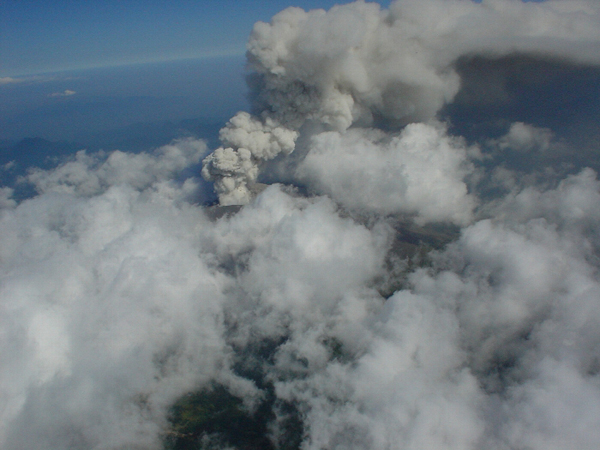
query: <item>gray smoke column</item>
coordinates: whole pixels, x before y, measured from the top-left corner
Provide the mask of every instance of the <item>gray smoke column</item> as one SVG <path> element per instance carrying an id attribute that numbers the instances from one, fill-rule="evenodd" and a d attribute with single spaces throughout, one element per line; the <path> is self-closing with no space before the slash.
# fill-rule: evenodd
<path id="1" fill-rule="evenodd" d="M 258 161 L 266 161 L 274 158 L 281 153 L 288 154 L 293 151 L 298 132 L 279 126 L 275 120 L 268 117 L 263 121 L 244 112 L 240 112 L 229 121 L 226 127 L 220 131 L 220 139 L 224 146 L 217 149 L 205 159 L 202 174 L 205 179 L 215 181 L 215 187 L 221 206 L 247 204 L 250 200 L 251 196 L 249 188 L 255 183 L 258 175 Z"/>
<path id="2" fill-rule="evenodd" d="M 289 8 L 276 15 L 269 24 L 260 22 L 256 24 L 248 42 L 248 64 L 252 72 L 251 81 L 256 116 L 252 119 L 245 114 L 234 117 L 221 134 L 223 145 L 204 161 L 204 177 L 214 181 L 221 204 L 246 204 L 250 197 L 250 188 L 257 179 L 259 169 L 263 162 L 293 151 L 297 133 L 307 121 L 318 123 L 327 130 L 342 132 L 351 127 L 382 127 L 395 129 L 408 123 L 427 121 L 456 96 L 462 81 L 453 67 L 459 58 L 477 56 L 498 57 L 519 52 L 592 64 L 600 63 L 600 32 L 598 28 L 599 4 L 587 1 L 551 1 L 540 3 L 522 3 L 518 1 L 484 1 L 480 5 L 467 0 L 394 1 L 389 10 L 383 10 L 375 3 L 358 2 L 333 8 L 329 11 Z"/>

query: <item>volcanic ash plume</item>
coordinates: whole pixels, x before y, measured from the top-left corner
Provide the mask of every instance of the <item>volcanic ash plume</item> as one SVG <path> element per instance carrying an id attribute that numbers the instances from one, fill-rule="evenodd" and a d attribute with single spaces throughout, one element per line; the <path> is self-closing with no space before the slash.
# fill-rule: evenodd
<path id="1" fill-rule="evenodd" d="M 240 112 L 229 121 L 226 127 L 220 131 L 220 138 L 223 145 L 205 159 L 202 174 L 207 181 L 214 181 L 215 189 L 219 197 L 220 204 L 224 206 L 231 205 L 247 204 L 251 197 L 250 189 L 256 181 L 258 174 L 258 161 L 266 161 L 274 158 L 281 153 L 288 154 L 294 150 L 294 145 L 299 133 L 282 126 L 278 126 L 276 121 L 268 117 L 263 121 L 253 117 L 249 113 Z"/>
<path id="2" fill-rule="evenodd" d="M 334 7 L 329 11 L 317 10 L 306 12 L 298 8 L 289 8 L 276 15 L 269 24 L 260 22 L 256 24 L 247 44 L 249 68 L 254 72 L 249 76 L 256 117 L 235 116 L 222 133 L 223 147 L 214 152 L 205 162 L 204 177 L 215 181 L 221 204 L 246 204 L 250 198 L 248 188 L 257 178 L 260 166 L 280 153 L 287 155 L 293 151 L 296 134 L 308 121 L 327 130 L 343 133 L 350 127 L 374 127 L 396 130 L 410 122 L 422 122 L 432 119 L 444 105 L 452 101 L 460 89 L 461 80 L 454 67 L 459 59 L 479 55 L 495 58 L 520 52 L 593 64 L 600 63 L 600 32 L 597 26 L 600 8 L 595 2 L 552 1 L 541 4 L 501 1 L 475 3 L 465 0 L 410 0 L 394 2 L 388 10 L 381 10 L 377 4 L 360 2 Z"/>

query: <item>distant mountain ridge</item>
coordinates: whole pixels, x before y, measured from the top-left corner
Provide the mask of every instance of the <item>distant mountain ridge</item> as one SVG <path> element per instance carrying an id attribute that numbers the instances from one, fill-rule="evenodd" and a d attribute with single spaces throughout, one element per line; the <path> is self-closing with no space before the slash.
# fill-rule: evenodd
<path id="1" fill-rule="evenodd" d="M 210 147 L 217 147 L 219 131 L 226 119 L 214 119 L 188 119 L 176 122 L 168 121 L 138 123 L 105 131 L 81 134 L 75 142 L 62 140 L 58 141 L 51 140 L 41 137 L 28 137 L 20 140 L 15 143 L 7 140 L 0 141 L 0 165 L 4 165 L 13 161 L 19 166 L 28 167 L 45 167 L 49 162 L 52 166 L 54 158 L 74 153 L 82 149 L 92 151 L 103 150 L 107 151 L 118 150 L 130 152 L 146 151 L 167 144 L 175 139 L 183 137 L 193 137 L 205 139 Z"/>
<path id="2" fill-rule="evenodd" d="M 57 141 L 51 140 L 41 137 L 30 137 L 19 140 L 15 143 L 7 140 L 0 141 L 0 187 L 6 186 L 15 187 L 18 178 L 26 174 L 28 169 L 35 167 L 49 169 L 59 164 L 69 156 L 83 149 L 92 152 L 103 150 L 109 152 L 116 150 L 136 153 L 151 150 L 169 143 L 175 139 L 189 137 L 200 138 L 206 140 L 210 148 L 217 148 L 219 131 L 226 119 L 216 118 L 210 119 L 188 119 L 176 122 L 168 121 L 138 123 L 106 131 L 90 133 L 80 136 L 77 142 L 61 140 Z"/>

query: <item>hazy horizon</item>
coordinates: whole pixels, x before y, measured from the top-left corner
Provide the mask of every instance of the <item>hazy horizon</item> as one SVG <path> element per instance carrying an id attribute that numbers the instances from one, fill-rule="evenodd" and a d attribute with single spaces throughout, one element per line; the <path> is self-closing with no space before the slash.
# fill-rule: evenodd
<path id="1" fill-rule="evenodd" d="M 17 141 L 26 137 L 40 137 L 51 140 L 82 141 L 87 133 L 107 131 L 138 123 L 170 121 L 198 118 L 219 120 L 224 121 L 238 110 L 248 108 L 244 75 L 244 58 L 238 57 L 191 60 L 157 64 L 147 64 L 55 73 L 50 76 L 41 76 L 10 85 L 0 86 L 0 119 L 4 125 L 0 131 L 0 139 Z"/>

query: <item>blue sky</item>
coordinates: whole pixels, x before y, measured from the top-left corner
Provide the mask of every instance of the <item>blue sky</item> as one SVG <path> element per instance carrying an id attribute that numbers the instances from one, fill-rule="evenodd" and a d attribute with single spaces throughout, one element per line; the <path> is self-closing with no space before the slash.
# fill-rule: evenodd
<path id="1" fill-rule="evenodd" d="M 331 0 L 267 0 L 263 1 L 243 0 L 181 0 L 173 2 L 150 0 L 131 0 L 127 1 L 105 0 L 75 1 L 69 0 L 31 1 L 3 0 L 0 4 L 0 77 L 12 77 L 68 70 L 148 62 L 156 62 L 197 57 L 242 55 L 245 50 L 245 43 L 254 23 L 259 20 L 268 21 L 274 14 L 288 6 L 298 6 L 305 9 L 328 8 L 339 2 Z M 380 1 L 385 7 L 390 1 Z"/>

